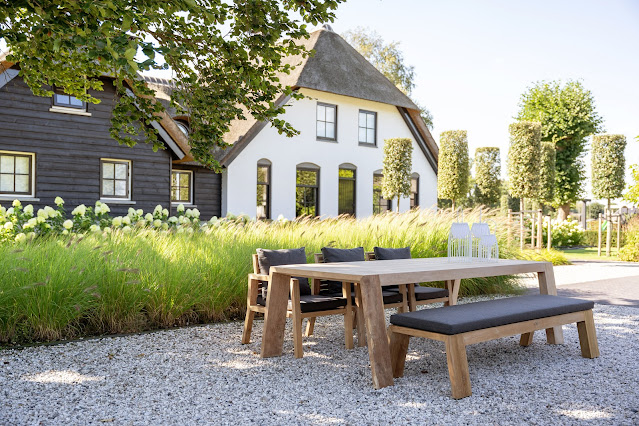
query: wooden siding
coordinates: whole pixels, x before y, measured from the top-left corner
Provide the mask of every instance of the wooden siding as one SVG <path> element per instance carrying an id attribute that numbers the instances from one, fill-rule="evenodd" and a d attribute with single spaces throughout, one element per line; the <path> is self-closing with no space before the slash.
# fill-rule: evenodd
<path id="1" fill-rule="evenodd" d="M 193 202 L 197 207 L 201 214 L 202 220 L 207 220 L 214 216 L 221 217 L 221 175 L 205 168 L 201 167 L 187 165 L 175 164 L 172 169 L 181 170 L 188 170 L 193 171 Z M 171 213 L 176 215 L 176 206 L 172 206 Z"/>
<path id="2" fill-rule="evenodd" d="M 51 98 L 35 96 L 19 76 L 0 89 L 0 150 L 31 152 L 36 154 L 36 176 L 35 198 L 39 198 L 40 202 L 30 202 L 36 209 L 48 205 L 53 206 L 55 197 L 60 196 L 66 201 L 65 208 L 69 212 L 79 204 L 93 205 L 100 197 L 100 158 L 126 159 L 132 161 L 132 181 L 131 190 L 133 205 L 110 203 L 112 215 L 124 215 L 131 206 L 149 213 L 158 203 L 167 208 L 170 202 L 170 181 L 172 154 L 167 149 L 153 152 L 151 144 L 139 143 L 133 147 L 121 146 L 109 136 L 111 110 L 114 103 L 115 90 L 108 80 L 104 80 L 104 92 L 93 93 L 102 103 L 88 105 L 89 117 L 48 111 L 52 104 Z M 221 179 L 219 175 L 196 167 L 195 180 L 195 199 L 204 219 L 219 214 L 221 202 Z M 3 199 L 0 204 L 9 204 Z"/>

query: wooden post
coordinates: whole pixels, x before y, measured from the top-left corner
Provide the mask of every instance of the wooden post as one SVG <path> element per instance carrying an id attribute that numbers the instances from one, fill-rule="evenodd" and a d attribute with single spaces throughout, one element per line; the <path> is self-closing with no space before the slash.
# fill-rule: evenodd
<path id="1" fill-rule="evenodd" d="M 538 220 L 537 229 L 537 247 L 540 251 L 541 250 L 543 246 L 543 235 L 542 231 L 543 225 L 543 213 L 542 209 L 538 209 L 537 222 Z"/>
<path id="2" fill-rule="evenodd" d="M 523 250 L 524 248 L 525 239 L 524 236 L 524 215 L 523 211 L 520 211 L 519 215 L 520 217 L 520 249 Z"/>
<path id="3" fill-rule="evenodd" d="M 533 214 L 534 210 L 531 210 L 531 225 L 530 238 L 531 240 L 530 245 L 531 249 L 535 249 L 536 246 L 535 241 L 536 234 L 535 229 L 536 221 Z"/>
<path id="4" fill-rule="evenodd" d="M 601 256 L 602 236 L 602 215 L 603 214 L 599 213 L 598 218 L 598 256 Z"/>
<path id="5" fill-rule="evenodd" d="M 609 208 L 607 211 L 607 221 L 606 248 L 606 255 L 608 258 L 611 254 L 610 252 L 611 248 L 612 226 L 612 216 L 611 211 Z"/>
<path id="6" fill-rule="evenodd" d="M 618 214 L 617 217 L 617 255 L 619 254 L 620 248 L 621 228 L 621 214 Z"/>
<path id="7" fill-rule="evenodd" d="M 507 231 L 507 240 L 509 248 L 511 246 L 512 238 L 512 209 L 508 209 Z"/>
<path id="8" fill-rule="evenodd" d="M 548 233 L 547 248 L 549 251 L 552 247 L 552 228 L 551 217 L 549 214 L 548 219 Z"/>

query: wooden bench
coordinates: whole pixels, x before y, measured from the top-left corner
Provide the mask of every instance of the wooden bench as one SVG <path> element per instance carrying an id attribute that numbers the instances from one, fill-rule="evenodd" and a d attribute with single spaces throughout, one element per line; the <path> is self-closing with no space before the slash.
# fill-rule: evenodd
<path id="1" fill-rule="evenodd" d="M 392 315 L 389 333 L 392 368 L 394 377 L 403 377 L 405 362 L 410 336 L 423 337 L 445 342 L 449 376 L 453 398 L 462 398 L 472 395 L 466 351 L 466 345 L 487 341 L 507 336 L 521 334 L 520 345 L 527 346 L 531 344 L 534 331 L 546 329 L 571 323 L 577 323 L 582 356 L 586 358 L 598 357 L 599 353 L 592 311 L 594 303 L 590 301 L 549 295 L 532 295 L 480 302 Z"/>

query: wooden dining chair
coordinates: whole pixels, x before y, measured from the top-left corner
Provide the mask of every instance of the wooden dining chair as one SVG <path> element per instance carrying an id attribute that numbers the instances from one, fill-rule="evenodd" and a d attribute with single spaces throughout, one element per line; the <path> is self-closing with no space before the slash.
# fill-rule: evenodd
<path id="1" fill-rule="evenodd" d="M 423 305 L 442 302 L 446 305 L 449 305 L 451 300 L 449 293 L 449 289 L 444 289 L 436 287 L 427 287 L 416 284 L 408 284 L 406 289 L 408 298 L 409 311 L 414 312 L 419 305 Z M 382 260 L 399 259 L 406 259 L 411 258 L 410 253 L 410 247 L 402 249 L 394 249 L 382 248 L 378 251 L 383 251 Z M 366 252 L 366 261 L 372 261 L 378 260 L 375 251 L 371 252 Z M 388 291 L 399 291 L 399 287 L 388 287 Z M 451 285 L 447 282 L 447 287 L 451 288 Z M 381 248 L 375 247 L 377 249 Z"/>
<path id="2" fill-rule="evenodd" d="M 306 336 L 310 336 L 313 331 L 315 318 L 322 316 L 335 315 L 344 315 L 345 345 L 347 349 L 353 349 L 353 306 L 350 295 L 350 288 L 345 285 L 342 295 L 321 295 L 311 290 L 311 294 L 300 294 L 300 278 L 291 278 L 289 301 L 286 316 L 292 319 L 295 357 L 300 359 L 303 355 L 302 336 L 302 323 L 304 319 L 308 318 Z M 268 290 L 269 274 L 263 274 L 260 268 L 257 254 L 252 254 L 253 273 L 248 275 L 247 309 L 242 337 L 242 344 L 249 344 L 250 340 L 254 318 L 256 313 L 266 314 L 268 307 L 266 303 L 266 294 Z"/>

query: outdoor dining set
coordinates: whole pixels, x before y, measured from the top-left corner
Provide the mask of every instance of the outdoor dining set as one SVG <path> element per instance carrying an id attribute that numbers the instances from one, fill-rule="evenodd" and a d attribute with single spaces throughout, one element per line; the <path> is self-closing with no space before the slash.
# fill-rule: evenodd
<path id="1" fill-rule="evenodd" d="M 340 314 L 344 319 L 345 348 L 353 349 L 355 333 L 358 346 L 368 346 L 373 385 L 377 389 L 393 385 L 395 378 L 402 377 L 410 338 L 420 337 L 444 342 L 453 399 L 472 395 L 466 350 L 467 345 L 520 334 L 520 346 L 532 344 L 534 330 L 545 330 L 548 344 L 563 344 L 562 324 L 577 323 L 582 356 L 586 358 L 597 358 L 599 354 L 592 311 L 594 305 L 591 301 L 557 296 L 552 264 L 547 262 L 501 259 L 496 258 L 489 262 L 470 257 L 411 258 L 410 248 L 391 248 L 375 247 L 371 253 L 361 247 L 346 249 L 326 247 L 314 255 L 315 263 L 307 263 L 305 248 L 296 249 L 271 250 L 259 249 L 253 256 L 253 272 L 248 277 L 247 311 L 241 343 L 249 343 L 256 313 L 265 314 L 260 352 L 262 357 L 282 356 L 286 317 L 292 320 L 295 358 L 303 357 L 302 319 L 308 319 L 305 336 L 313 335 L 316 317 Z M 540 294 L 511 297 L 457 305 L 461 279 L 501 276 L 522 273 L 537 273 Z M 384 312 L 385 308 L 397 308 L 387 328 Z M 417 306 L 443 302 L 443 307 L 419 310 Z M 444 282 L 445 288 L 420 286 L 420 283 Z"/>

